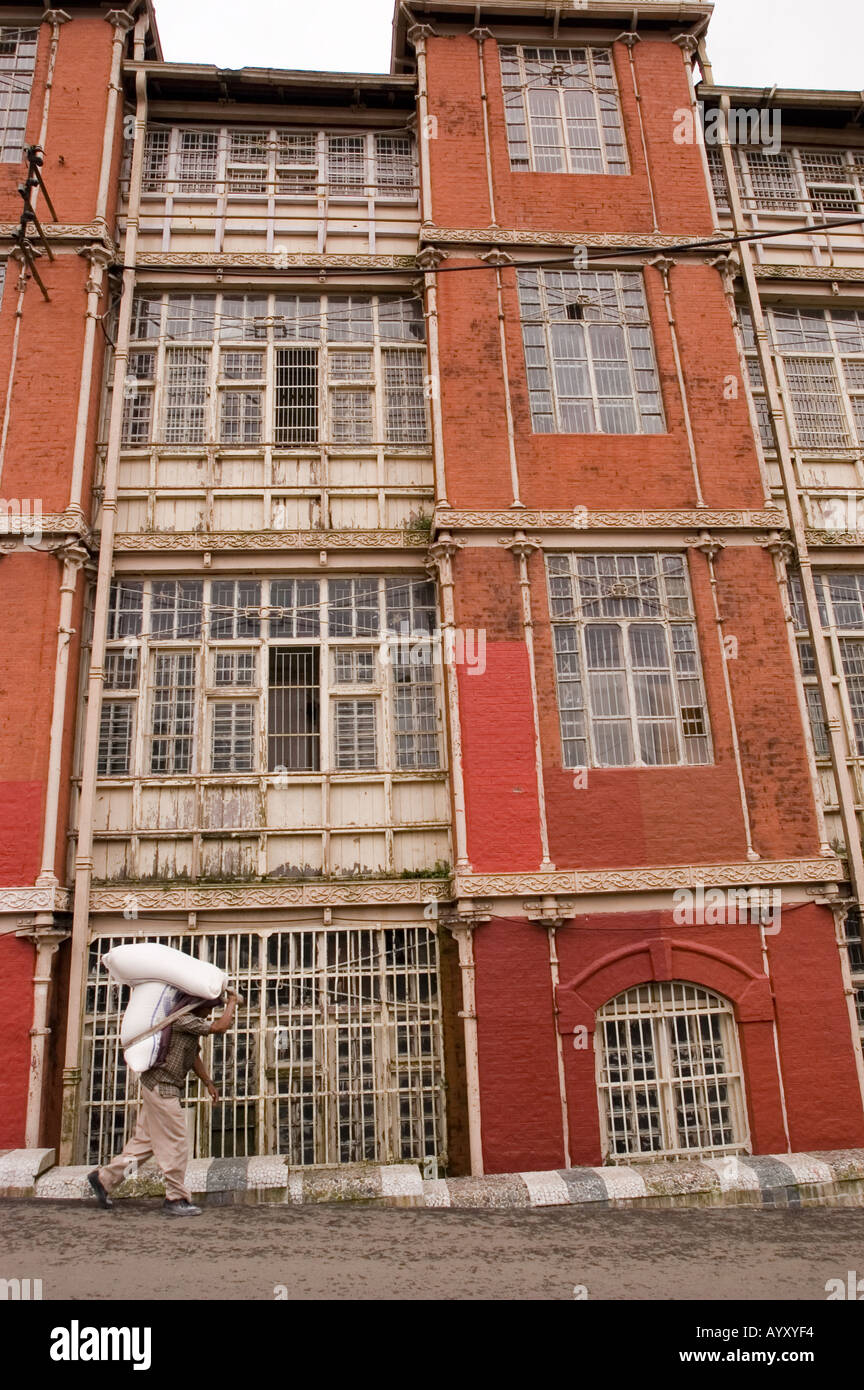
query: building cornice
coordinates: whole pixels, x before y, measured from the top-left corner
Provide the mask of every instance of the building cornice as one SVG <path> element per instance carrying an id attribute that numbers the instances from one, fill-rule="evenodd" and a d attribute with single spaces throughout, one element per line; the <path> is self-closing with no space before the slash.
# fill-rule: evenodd
<path id="1" fill-rule="evenodd" d="M 392 255 L 292 253 L 284 252 L 167 252 L 140 252 L 135 259 L 138 270 L 169 268 L 173 270 L 209 266 L 219 270 L 241 271 L 245 268 L 271 269 L 275 272 L 289 268 L 338 269 L 385 270 L 418 272 L 415 255 L 396 256 Z"/>
<path id="2" fill-rule="evenodd" d="M 714 248 L 710 243 L 716 242 L 718 246 L 729 245 L 729 236 L 700 232 L 685 234 L 670 234 L 657 232 L 611 233 L 584 232 L 577 230 L 550 230 L 494 228 L 448 228 L 424 224 L 420 233 L 421 241 L 428 244 L 467 245 L 489 245 L 559 246 L 570 248 L 576 245 L 611 249 L 637 247 L 647 251 L 683 247 L 695 242 L 701 243 L 701 254 Z"/>
<path id="3" fill-rule="evenodd" d="M 843 862 L 833 856 L 824 858 L 744 862 L 694 866 L 624 869 L 572 870 L 511 874 L 456 874 L 453 883 L 456 899 L 530 895 L 563 895 L 580 896 L 674 890 L 683 887 L 755 886 L 773 884 L 828 883 L 843 882 L 847 876 Z"/>
<path id="4" fill-rule="evenodd" d="M 90 893 L 90 912 L 121 912 L 128 909 L 130 897 L 134 897 L 136 912 L 171 911 L 241 910 L 298 907 L 336 907 L 341 905 L 414 904 L 450 900 L 452 896 L 451 880 L 443 878 L 400 880 L 368 880 L 352 882 L 297 882 L 268 885 L 200 885 L 155 887 L 133 883 L 121 886 L 95 886 Z"/>

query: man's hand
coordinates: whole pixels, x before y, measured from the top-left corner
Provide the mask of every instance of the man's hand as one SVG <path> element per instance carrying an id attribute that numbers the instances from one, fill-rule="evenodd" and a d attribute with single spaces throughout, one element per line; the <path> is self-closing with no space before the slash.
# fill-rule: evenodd
<path id="1" fill-rule="evenodd" d="M 219 1103 L 221 1099 L 218 1089 L 213 1081 L 208 1081 L 205 1085 L 212 1103 Z"/>

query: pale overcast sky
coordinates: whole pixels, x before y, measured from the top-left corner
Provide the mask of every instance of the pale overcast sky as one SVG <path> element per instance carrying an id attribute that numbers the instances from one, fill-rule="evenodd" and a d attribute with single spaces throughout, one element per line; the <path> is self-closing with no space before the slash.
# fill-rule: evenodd
<path id="1" fill-rule="evenodd" d="M 374 72 L 388 71 L 393 0 L 327 0 L 326 4 L 303 0 L 162 0 L 154 0 L 166 60 L 212 63 L 225 67 L 252 66 Z M 861 90 L 864 86 L 864 0 L 717 0 L 708 40 L 716 79 L 719 83 L 756 86 L 774 85 Z"/>

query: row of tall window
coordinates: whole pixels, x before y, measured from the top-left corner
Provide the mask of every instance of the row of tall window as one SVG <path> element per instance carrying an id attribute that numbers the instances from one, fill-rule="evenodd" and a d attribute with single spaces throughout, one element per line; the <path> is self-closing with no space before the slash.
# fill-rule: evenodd
<path id="1" fill-rule="evenodd" d="M 329 196 L 415 200 L 417 192 L 414 138 L 405 132 L 330 133 L 326 131 L 214 127 L 205 128 L 153 127 L 146 132 L 142 184 L 143 194 L 220 195 L 239 197 L 311 198 L 325 191 Z"/>
<path id="2" fill-rule="evenodd" d="M 807 449 L 854 448 L 864 446 L 864 311 L 854 310 L 776 307 L 765 309 L 765 318 L 781 384 L 790 407 L 794 426 L 793 444 Z M 763 447 L 772 451 L 775 446 L 765 388 L 757 355 L 752 318 L 748 308 L 738 310 Z"/>
<path id="3" fill-rule="evenodd" d="M 178 445 L 214 442 L 236 445 L 271 444 L 288 447 L 312 444 L 425 444 L 427 435 L 425 327 L 421 300 L 415 296 L 190 293 L 136 296 L 127 375 L 124 391 L 123 443 L 136 447 L 154 441 Z"/>
<path id="4" fill-rule="evenodd" d="M 864 149 L 834 149 L 818 147 L 789 146 L 775 153 L 765 148 L 733 146 L 732 151 L 739 194 L 747 210 L 815 214 L 821 220 L 835 214 L 854 214 L 864 211 Z M 728 210 L 729 198 L 721 150 L 716 146 L 708 146 L 707 151 L 717 209 Z"/>
<path id="5" fill-rule="evenodd" d="M 98 770 L 105 777 L 271 772 L 402 771 L 439 768 L 441 759 L 435 648 L 431 638 L 437 627 L 434 586 L 428 581 L 367 576 L 335 579 L 190 579 L 116 580 L 111 592 Z"/>

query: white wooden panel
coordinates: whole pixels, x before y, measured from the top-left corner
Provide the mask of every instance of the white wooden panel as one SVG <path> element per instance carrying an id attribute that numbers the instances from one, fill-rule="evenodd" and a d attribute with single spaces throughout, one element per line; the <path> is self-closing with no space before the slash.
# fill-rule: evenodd
<path id="1" fill-rule="evenodd" d="M 323 863 L 322 846 L 322 839 L 320 835 L 308 835 L 286 836 L 277 835 L 267 837 L 267 875 L 290 877 L 311 877 L 321 873 Z"/>
<path id="2" fill-rule="evenodd" d="M 109 841 L 96 839 L 93 846 L 94 881 L 107 881 L 128 879 L 131 875 L 130 854 L 130 842 L 126 840 L 113 840 Z"/>
<path id="3" fill-rule="evenodd" d="M 333 834 L 330 841 L 330 854 L 329 871 L 334 874 L 370 873 L 386 871 L 386 839 L 384 834 L 357 835 Z"/>
<path id="4" fill-rule="evenodd" d="M 162 839 L 142 839 L 139 843 L 136 876 L 142 879 L 162 879 L 168 881 L 189 877 L 192 870 L 193 843 L 191 839 L 180 839 L 174 837 Z"/>
<path id="5" fill-rule="evenodd" d="M 331 495 L 330 502 L 331 526 L 335 529 L 375 529 L 379 524 L 379 513 L 377 497 L 340 497 Z"/>
<path id="6" fill-rule="evenodd" d="M 333 826 L 348 826 L 383 825 L 385 818 L 384 788 L 382 784 L 351 784 L 333 783 L 331 787 L 330 800 L 330 821 Z"/>
<path id="7" fill-rule="evenodd" d="M 319 497 L 275 496 L 272 500 L 271 523 L 272 529 L 283 530 L 309 529 L 320 525 L 321 510 Z"/>
<path id="8" fill-rule="evenodd" d="M 264 523 L 264 506 L 262 497 L 234 496 L 216 496 L 213 500 L 213 528 L 218 531 L 235 530 L 240 531 L 257 530 L 262 528 Z"/>
<path id="9" fill-rule="evenodd" d="M 329 462 L 329 477 L 331 485 L 339 487 L 375 487 L 378 481 L 378 468 L 376 459 L 349 459 L 332 457 Z"/>
<path id="10" fill-rule="evenodd" d="M 118 498 L 117 514 L 117 530 L 121 533 L 131 533 L 140 532 L 146 529 L 147 519 L 147 501 L 143 498 L 122 498 Z"/>
<path id="11" fill-rule="evenodd" d="M 141 792 L 141 820 L 142 828 L 159 829 L 195 829 L 196 819 L 196 802 L 194 788 L 187 786 L 145 786 Z"/>
<path id="12" fill-rule="evenodd" d="M 149 486 L 150 476 L 150 463 L 148 458 L 120 459 L 118 470 L 118 485 L 121 489 L 128 488 L 140 488 Z"/>
<path id="13" fill-rule="evenodd" d="M 393 487 L 406 486 L 433 487 L 434 475 L 432 459 L 408 458 L 387 458 L 385 462 L 384 476 L 386 484 Z"/>
<path id="14" fill-rule="evenodd" d="M 394 868 L 396 872 L 432 870 L 441 862 L 449 862 L 450 858 L 449 837 L 446 831 L 415 831 L 395 833 L 394 838 Z"/>
<path id="15" fill-rule="evenodd" d="M 259 806 L 259 794 L 257 786 L 214 786 L 204 787 L 203 796 L 203 828 L 236 828 L 257 827 L 260 821 Z"/>
<path id="16" fill-rule="evenodd" d="M 128 830 L 132 828 L 132 788 L 125 787 L 113 789 L 106 788 L 97 790 L 94 805 L 94 827 L 96 831 L 105 830 Z"/>
<path id="17" fill-rule="evenodd" d="M 207 481 L 207 467 L 206 458 L 198 456 L 182 458 L 162 457 L 157 458 L 156 471 L 157 486 L 163 488 L 203 488 Z"/>
<path id="18" fill-rule="evenodd" d="M 224 456 L 216 459 L 214 482 L 219 486 L 228 487 L 244 487 L 263 486 L 265 478 L 264 462 L 262 458 Z"/>
<path id="19" fill-rule="evenodd" d="M 297 458 L 276 456 L 273 460 L 273 482 L 275 486 L 304 487 L 313 486 L 319 482 L 321 471 L 320 458 Z"/>
<path id="20" fill-rule="evenodd" d="M 183 532 L 193 532 L 205 529 L 206 499 L 203 495 L 174 497 L 157 497 L 154 513 L 154 522 L 157 530 L 168 532 L 178 531 Z"/>
<path id="21" fill-rule="evenodd" d="M 321 788 L 319 784 L 290 784 L 283 787 L 276 785 L 268 786 L 266 796 L 266 825 L 271 828 L 284 828 L 288 829 L 320 826 L 322 817 L 322 807 Z"/>
<path id="22" fill-rule="evenodd" d="M 215 839 L 203 839 L 201 843 L 201 877 L 221 880 L 234 879 L 247 879 L 258 875 L 258 844 L 257 836 L 254 840 L 237 838 Z"/>
<path id="23" fill-rule="evenodd" d="M 432 503 L 416 497 L 400 497 L 391 495 L 386 498 L 385 507 L 385 519 L 384 524 L 389 527 L 408 526 L 417 523 L 422 516 L 431 516 Z"/>
<path id="24" fill-rule="evenodd" d="M 416 782 L 395 782 L 393 788 L 393 809 L 394 823 L 410 825 L 421 822 L 442 821 L 449 819 L 449 799 L 446 785 L 442 782 L 420 781 Z"/>

